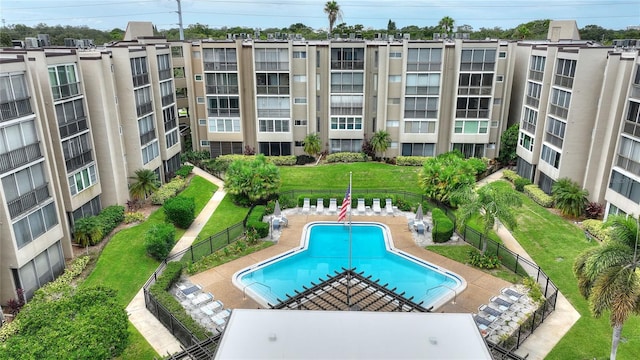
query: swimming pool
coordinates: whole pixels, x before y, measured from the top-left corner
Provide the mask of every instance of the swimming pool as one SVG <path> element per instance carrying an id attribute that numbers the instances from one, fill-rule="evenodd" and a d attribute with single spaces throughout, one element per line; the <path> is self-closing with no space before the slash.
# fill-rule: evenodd
<path id="1" fill-rule="evenodd" d="M 405 292 L 404 298 L 413 297 L 413 301 L 417 303 L 423 302 L 422 306 L 438 308 L 466 288 L 466 281 L 458 275 L 394 248 L 389 228 L 384 224 L 368 222 L 354 222 L 352 226 L 351 249 L 349 249 L 349 228 L 342 223 L 328 222 L 314 222 L 306 225 L 303 231 L 301 247 L 284 253 L 239 271 L 233 277 L 233 284 L 263 306 L 274 305 L 287 298 L 287 294 L 294 295 L 296 290 L 301 291 L 304 286 L 311 287 L 311 282 L 318 283 L 320 278 L 324 279 L 349 267 L 349 255 L 351 251 L 351 267 L 367 276 L 371 275 L 373 280 L 380 279 L 381 284 L 389 283 L 388 289 L 396 288 L 395 293 Z"/>

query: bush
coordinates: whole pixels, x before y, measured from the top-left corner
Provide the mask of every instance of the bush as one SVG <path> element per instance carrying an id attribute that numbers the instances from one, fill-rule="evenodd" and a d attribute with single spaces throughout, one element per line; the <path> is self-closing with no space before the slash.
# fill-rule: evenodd
<path id="1" fill-rule="evenodd" d="M 540 189 L 537 185 L 528 185 L 524 186 L 524 193 L 533 200 L 533 201 L 546 208 L 550 208 L 553 204 L 553 198 Z"/>
<path id="2" fill-rule="evenodd" d="M 423 166 L 425 161 L 430 157 L 416 156 L 398 156 L 396 159 L 396 164 L 399 166 Z"/>
<path id="3" fill-rule="evenodd" d="M 277 166 L 290 166 L 295 165 L 297 160 L 295 155 L 290 155 L 288 156 L 271 156 L 267 157 L 267 161 Z"/>
<path id="4" fill-rule="evenodd" d="M 583 229 L 593 236 L 602 241 L 609 240 L 609 228 L 604 227 L 603 221 L 594 219 L 587 219 L 582 222 Z"/>
<path id="5" fill-rule="evenodd" d="M 330 154 L 325 158 L 328 163 L 334 163 L 341 162 L 345 163 L 360 162 L 364 162 L 368 159 L 364 153 L 342 152 Z"/>
<path id="6" fill-rule="evenodd" d="M 528 296 L 534 301 L 539 304 L 543 302 L 545 300 L 540 286 L 536 281 L 534 278 L 529 276 L 530 277 L 527 277 L 523 278 L 523 283 L 529 290 Z"/>
<path id="7" fill-rule="evenodd" d="M 163 205 L 166 200 L 175 196 L 186 187 L 187 183 L 185 179 L 181 176 L 177 176 L 169 182 L 163 185 L 151 195 L 151 202 L 156 205 Z"/>
<path id="8" fill-rule="evenodd" d="M 144 214 L 140 212 L 127 212 L 126 214 L 125 212 L 125 217 L 124 221 L 127 225 L 128 224 L 145 221 L 146 218 Z"/>
<path id="9" fill-rule="evenodd" d="M 316 158 L 305 154 L 306 155 L 300 155 L 296 157 L 296 165 L 303 165 L 311 163 L 314 163 L 316 160 Z"/>
<path id="10" fill-rule="evenodd" d="M 84 247 L 88 246 L 92 246 L 98 243 L 104 238 L 103 227 L 100 222 L 97 216 L 90 216 L 92 217 L 87 217 L 76 220 L 74 226 L 74 234 L 75 242 Z"/>
<path id="11" fill-rule="evenodd" d="M 168 224 L 158 224 L 152 226 L 145 234 L 145 239 L 144 243 L 148 255 L 159 261 L 160 261 L 166 258 L 175 244 L 175 226 Z"/>
<path id="12" fill-rule="evenodd" d="M 516 190 L 520 192 L 523 192 L 525 186 L 530 185 L 532 184 L 530 180 L 526 178 L 521 177 L 517 175 L 513 182 Z"/>
<path id="13" fill-rule="evenodd" d="M 506 169 L 504 170 L 503 171 L 503 178 L 508 180 L 513 183 L 514 182 L 516 178 L 520 177 L 516 172 L 511 170 Z"/>
<path id="14" fill-rule="evenodd" d="M 183 229 L 187 229 L 195 219 L 195 203 L 192 197 L 179 196 L 166 201 L 163 207 L 166 219 L 178 227 Z"/>
<path id="15" fill-rule="evenodd" d="M 585 207 L 585 216 L 589 219 L 597 219 L 601 218 L 604 212 L 604 207 L 603 205 L 596 202 L 589 202 Z"/>
<path id="16" fill-rule="evenodd" d="M 191 173 L 194 167 L 195 166 L 189 165 L 183 165 L 182 167 L 175 172 L 175 175 L 180 177 L 185 178 Z"/>
<path id="17" fill-rule="evenodd" d="M 247 231 L 256 231 L 258 238 L 264 238 L 268 236 L 269 232 L 269 224 L 262 221 L 265 215 L 266 211 L 265 206 L 255 206 L 247 218 L 247 224 L 246 222 Z"/>
<path id="18" fill-rule="evenodd" d="M 483 269 L 494 269 L 500 266 L 501 262 L 497 256 L 488 256 L 474 249 L 471 249 L 468 254 L 469 256 L 469 264 L 476 267 Z"/>
<path id="19" fill-rule="evenodd" d="M 453 222 L 449 218 L 442 210 L 438 208 L 432 209 L 433 231 L 432 233 L 433 237 L 433 241 L 437 243 L 443 243 L 449 241 L 453 234 L 454 226 Z"/>
<path id="20" fill-rule="evenodd" d="M 484 159 L 472 157 L 473 158 L 469 158 L 465 161 L 474 169 L 476 175 L 478 175 L 486 171 L 488 163 L 488 159 L 484 158 Z"/>

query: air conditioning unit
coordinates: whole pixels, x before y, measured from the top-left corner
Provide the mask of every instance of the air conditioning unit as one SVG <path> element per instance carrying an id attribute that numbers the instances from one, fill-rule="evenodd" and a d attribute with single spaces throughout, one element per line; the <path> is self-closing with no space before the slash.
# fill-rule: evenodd
<path id="1" fill-rule="evenodd" d="M 273 40 L 274 38 L 274 34 L 272 33 L 268 33 L 267 35 L 267 39 L 269 40 Z"/>

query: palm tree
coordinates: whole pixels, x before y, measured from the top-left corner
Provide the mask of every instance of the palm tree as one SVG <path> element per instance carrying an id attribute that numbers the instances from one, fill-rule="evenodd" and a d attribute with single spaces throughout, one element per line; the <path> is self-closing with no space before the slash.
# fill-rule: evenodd
<path id="1" fill-rule="evenodd" d="M 511 187 L 502 187 L 494 185 L 487 185 L 475 191 L 469 187 L 463 188 L 452 195 L 452 199 L 456 204 L 461 204 L 458 211 L 457 216 L 460 226 L 465 225 L 473 216 L 478 215 L 481 217 L 483 225 L 483 238 L 486 239 L 490 230 L 493 228 L 497 218 L 511 229 L 517 227 L 517 220 L 511 208 L 522 206 L 522 201 L 518 194 Z M 482 253 L 486 253 L 487 242 L 483 240 L 482 249 Z"/>
<path id="2" fill-rule="evenodd" d="M 640 315 L 640 277 L 638 253 L 638 220 L 630 216 L 613 216 L 605 223 L 610 229 L 610 240 L 605 242 L 601 246 L 589 249 L 580 254 L 575 261 L 573 268 L 581 294 L 588 300 L 592 314 L 598 319 L 605 311 L 610 311 L 610 322 L 613 329 L 610 359 L 615 360 L 624 322 L 632 315 Z"/>
<path id="3" fill-rule="evenodd" d="M 520 39 L 525 39 L 531 35 L 531 32 L 529 28 L 526 24 L 520 24 L 515 30 L 512 36 L 512 37 Z"/>
<path id="4" fill-rule="evenodd" d="M 442 31 L 443 32 L 448 34 L 452 32 L 453 31 L 454 23 L 455 22 L 451 17 L 447 16 L 445 16 L 439 21 L 438 26 Z"/>
<path id="5" fill-rule="evenodd" d="M 158 189 L 158 185 L 159 181 L 157 175 L 154 171 L 147 169 L 139 169 L 135 171 L 135 176 L 128 178 L 133 181 L 130 185 L 129 192 L 132 198 L 137 199 L 144 199 Z"/>
<path id="6" fill-rule="evenodd" d="M 384 157 L 384 152 L 388 149 L 391 143 L 391 136 L 386 130 L 381 130 L 374 133 L 370 141 L 370 145 L 375 153 L 382 152 Z"/>
<path id="7" fill-rule="evenodd" d="M 587 195 L 588 197 L 588 191 L 581 188 L 579 184 L 568 178 L 561 178 L 552 185 L 552 194 L 556 207 L 560 210 L 563 215 L 568 216 L 577 217 L 583 214 L 585 206 L 588 202 Z"/>
<path id="8" fill-rule="evenodd" d="M 314 134 L 309 134 L 304 138 L 303 142 L 303 146 L 304 152 L 314 157 L 321 152 L 321 140 L 318 134 L 316 133 L 312 133 Z"/>
<path id="9" fill-rule="evenodd" d="M 338 20 L 342 21 L 342 12 L 339 6 L 336 1 L 327 1 L 324 8 L 324 12 L 327 14 L 329 22 L 329 33 L 332 33 L 335 22 Z"/>

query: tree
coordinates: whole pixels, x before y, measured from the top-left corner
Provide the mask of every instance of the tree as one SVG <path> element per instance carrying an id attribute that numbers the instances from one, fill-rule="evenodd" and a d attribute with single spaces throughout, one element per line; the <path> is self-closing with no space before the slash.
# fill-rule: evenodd
<path id="1" fill-rule="evenodd" d="M 314 157 L 321 152 L 321 139 L 317 133 L 313 133 L 306 136 L 303 141 L 303 146 L 304 152 Z"/>
<path id="2" fill-rule="evenodd" d="M 512 37 L 513 38 L 521 39 L 525 39 L 531 36 L 531 32 L 529 28 L 526 24 L 520 24 L 514 31 Z"/>
<path id="3" fill-rule="evenodd" d="M 130 185 L 129 192 L 132 198 L 137 199 L 145 199 L 155 191 L 157 190 L 159 185 L 159 181 L 157 175 L 153 170 L 145 169 L 139 169 L 135 171 L 135 176 L 128 178 L 133 181 Z"/>
<path id="4" fill-rule="evenodd" d="M 371 146 L 374 152 L 375 153 L 382 152 L 384 157 L 384 152 L 388 149 L 391 143 L 391 136 L 386 130 L 380 130 L 374 133 L 370 141 Z"/>
<path id="5" fill-rule="evenodd" d="M 464 188 L 452 195 L 452 199 L 460 205 L 457 216 L 460 226 L 466 225 L 469 220 L 475 215 L 479 215 L 482 220 L 483 226 L 483 238 L 487 239 L 488 233 L 494 226 L 497 218 L 511 229 L 517 227 L 517 221 L 512 208 L 522 206 L 522 201 L 519 195 L 510 187 L 501 186 L 501 184 L 489 184 L 475 191 L 471 187 Z M 487 243 L 486 239 L 482 245 L 482 254 L 486 253 Z"/>
<path id="6" fill-rule="evenodd" d="M 324 8 L 324 12 L 327 14 L 329 22 L 329 33 L 332 33 L 334 25 L 337 20 L 342 21 L 342 17 L 343 15 L 339 5 L 338 5 L 336 1 L 327 1 Z"/>
<path id="7" fill-rule="evenodd" d="M 83 218 L 76 220 L 74 226 L 74 234 L 75 242 L 84 247 L 97 244 L 103 238 L 104 234 L 103 228 L 100 222 L 96 216 L 92 216 Z"/>
<path id="8" fill-rule="evenodd" d="M 393 32 L 397 31 L 396 23 L 390 19 L 389 19 L 387 27 L 387 31 L 389 32 Z"/>
<path id="9" fill-rule="evenodd" d="M 638 220 L 630 216 L 613 216 L 606 221 L 605 225 L 610 228 L 610 240 L 597 247 L 591 248 L 580 254 L 574 263 L 573 270 L 578 282 L 579 289 L 583 297 L 588 300 L 592 314 L 598 319 L 605 311 L 610 311 L 610 322 L 613 329 L 610 359 L 615 360 L 624 322 L 632 315 L 640 315 L 640 272 L 638 268 L 640 261 L 638 257 Z"/>
<path id="10" fill-rule="evenodd" d="M 512 164 L 516 162 L 517 156 L 516 151 L 518 140 L 519 128 L 519 124 L 514 124 L 504 131 L 501 137 L 501 141 L 500 152 L 498 157 L 498 161 L 503 164 Z"/>
<path id="11" fill-rule="evenodd" d="M 278 168 L 273 164 L 268 162 L 263 153 L 255 156 L 252 160 L 235 160 L 229 166 L 225 175 L 225 188 L 227 192 L 233 195 L 236 203 L 247 205 L 265 202 L 277 195 L 280 184 L 280 176 Z"/>
<path id="12" fill-rule="evenodd" d="M 583 214 L 585 207 L 588 202 L 587 195 L 588 197 L 588 190 L 582 189 L 579 184 L 568 178 L 561 178 L 552 185 L 552 196 L 556 206 L 561 212 L 565 216 L 577 217 Z"/>
<path id="13" fill-rule="evenodd" d="M 448 203 L 452 194 L 461 188 L 474 186 L 476 180 L 474 168 L 465 160 L 460 152 L 451 151 L 434 157 L 428 158 L 425 163 L 419 175 L 419 184 L 427 197 L 438 202 Z"/>
<path id="14" fill-rule="evenodd" d="M 447 33 L 448 34 L 452 32 L 454 27 L 454 22 L 455 22 L 451 17 L 447 16 L 445 16 L 439 21 L 438 26 L 441 30 L 443 33 Z"/>

